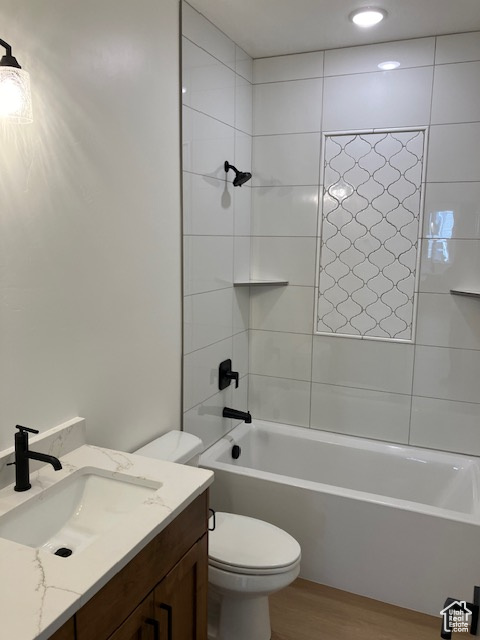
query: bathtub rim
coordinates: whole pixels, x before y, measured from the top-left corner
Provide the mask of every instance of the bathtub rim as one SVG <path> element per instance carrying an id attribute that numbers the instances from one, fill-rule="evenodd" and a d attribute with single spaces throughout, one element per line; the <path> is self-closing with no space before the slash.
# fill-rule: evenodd
<path id="1" fill-rule="evenodd" d="M 243 423 L 236 426 L 231 431 L 209 447 L 201 454 L 199 463 L 200 467 L 256 478 L 271 482 L 279 482 L 294 487 L 301 488 L 387 507 L 469 524 L 480 525 L 479 482 L 480 461 L 475 457 L 400 444 L 374 440 L 319 430 L 259 420 L 256 420 L 249 425 Z M 475 465 L 477 472 L 475 476 L 474 492 L 476 500 L 474 513 L 470 514 L 416 502 L 327 484 L 236 465 L 218 461 L 218 457 L 226 452 L 235 444 L 239 443 L 252 430 L 256 429 L 298 435 L 305 439 L 337 444 L 350 445 L 355 444 L 353 448 L 378 451 L 386 447 L 393 448 L 399 456 L 401 451 L 418 452 L 425 456 L 435 457 L 449 463 L 460 460 Z"/>

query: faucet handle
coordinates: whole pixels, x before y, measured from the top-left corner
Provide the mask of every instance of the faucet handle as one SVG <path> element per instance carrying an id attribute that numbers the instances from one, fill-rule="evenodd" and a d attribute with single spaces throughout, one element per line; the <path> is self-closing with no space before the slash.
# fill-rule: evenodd
<path id="1" fill-rule="evenodd" d="M 20 425 L 16 425 L 16 428 L 19 429 L 20 433 L 24 433 L 27 432 L 35 434 L 39 434 L 39 430 L 34 429 L 26 427 Z"/>

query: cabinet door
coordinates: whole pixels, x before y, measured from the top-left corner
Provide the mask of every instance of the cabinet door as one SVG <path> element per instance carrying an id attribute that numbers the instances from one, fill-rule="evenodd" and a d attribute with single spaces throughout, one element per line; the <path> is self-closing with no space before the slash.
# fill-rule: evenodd
<path id="1" fill-rule="evenodd" d="M 207 598 L 208 576 L 208 547 L 207 536 L 205 534 L 175 566 L 167 575 L 157 587 L 154 592 L 155 608 L 155 618 L 160 622 L 160 629 L 159 640 L 207 640 Z"/>
<path id="2" fill-rule="evenodd" d="M 158 640 L 159 628 L 159 623 L 154 618 L 154 603 L 153 594 L 147 597 L 130 615 L 120 627 L 110 636 L 109 640 Z"/>
<path id="3" fill-rule="evenodd" d="M 50 637 L 50 640 L 75 640 L 74 620 L 73 617 L 65 623 L 61 628 Z"/>

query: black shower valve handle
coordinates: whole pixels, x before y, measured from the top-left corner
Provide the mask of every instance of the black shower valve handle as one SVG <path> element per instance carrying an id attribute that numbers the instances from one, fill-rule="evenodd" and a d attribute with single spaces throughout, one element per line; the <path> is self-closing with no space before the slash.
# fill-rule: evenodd
<path id="1" fill-rule="evenodd" d="M 233 379 L 235 382 L 235 388 L 238 388 L 239 384 L 239 373 L 235 371 L 232 371 L 232 362 L 230 358 L 220 363 L 219 368 L 219 377 L 218 382 L 219 390 L 223 390 L 227 388 L 231 383 Z"/>
<path id="2" fill-rule="evenodd" d="M 228 379 L 236 381 L 235 382 L 235 388 L 238 388 L 239 384 L 239 374 L 238 372 L 230 371 L 225 374 Z"/>

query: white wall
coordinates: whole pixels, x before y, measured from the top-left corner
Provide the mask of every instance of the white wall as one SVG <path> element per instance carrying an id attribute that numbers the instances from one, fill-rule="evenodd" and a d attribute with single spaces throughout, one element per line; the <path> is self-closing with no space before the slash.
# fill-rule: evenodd
<path id="1" fill-rule="evenodd" d="M 79 414 L 86 418 L 89 442 L 129 450 L 180 422 L 181 316 L 181 273 L 178 50 L 179 9 L 177 0 L 127 2 L 122 0 L 72 2 L 20 0 L 0 0 L 1 37 L 13 45 L 13 53 L 32 76 L 34 124 L 4 128 L 0 132 L 0 449 L 11 445 L 16 422 L 44 430 Z"/>
<path id="2" fill-rule="evenodd" d="M 480 32 L 264 59 L 254 60 L 254 119 L 252 223 L 252 277 L 289 279 L 289 287 L 251 290 L 249 403 L 254 417 L 404 443 L 480 455 L 480 300 L 450 296 L 449 288 L 468 287 L 480 290 Z M 430 126 L 426 181 L 423 252 L 421 261 L 416 344 L 397 344 L 314 335 L 315 264 L 318 203 L 322 195 L 320 159 L 321 131 L 420 126 Z M 451 238 L 435 237 L 434 217 L 437 211 L 452 211 L 455 222 Z M 403 64 L 398 70 L 380 72 L 377 63 L 396 59 Z"/>
<path id="3" fill-rule="evenodd" d="M 222 417 L 222 409 L 227 406 L 246 411 L 248 407 L 248 342 L 249 290 L 232 286 L 235 279 L 248 278 L 250 265 L 251 182 L 235 189 L 232 185 L 234 172 L 224 173 L 225 159 L 242 171 L 251 171 L 252 97 L 252 60 L 246 53 L 187 3 L 183 3 L 182 27 L 183 31 L 182 61 L 183 107 L 183 170 L 184 248 L 184 429 L 201 437 L 205 445 L 212 443 L 231 429 L 237 423 Z M 235 391 L 233 384 L 221 393 L 218 388 L 218 368 L 221 361 L 232 358 L 233 369 L 240 372 L 240 387 Z"/>

